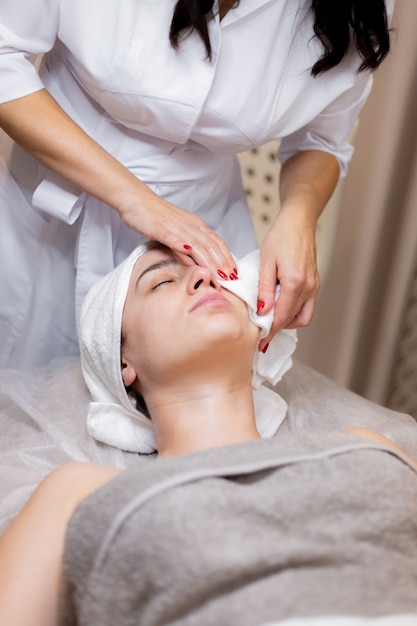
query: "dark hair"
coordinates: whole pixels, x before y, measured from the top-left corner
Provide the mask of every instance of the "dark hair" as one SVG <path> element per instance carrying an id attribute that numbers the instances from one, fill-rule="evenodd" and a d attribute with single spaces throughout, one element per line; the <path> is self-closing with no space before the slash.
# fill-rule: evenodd
<path id="1" fill-rule="evenodd" d="M 180 36 L 189 29 L 197 31 L 203 42 L 208 56 L 211 60 L 211 46 L 207 24 L 207 14 L 211 12 L 215 0 L 178 0 L 174 10 L 170 28 L 169 37 L 172 46 L 177 49 L 179 45 Z"/>
<path id="2" fill-rule="evenodd" d="M 151 416 L 143 396 L 139 393 L 131 386 L 124 385 L 126 392 L 129 397 L 133 401 L 136 406 L 136 409 L 141 412 L 147 417 L 151 420 Z M 121 348 L 125 341 L 125 334 L 121 331 Z M 121 368 L 122 370 L 125 366 L 121 360 Z"/>
<path id="3" fill-rule="evenodd" d="M 312 9 L 315 15 L 314 30 L 315 34 L 320 40 L 324 48 L 324 55 L 313 65 L 312 72 L 314 76 L 326 71 L 338 65 L 348 52 L 352 41 L 362 61 L 358 71 L 370 69 L 375 70 L 387 55 L 390 48 L 390 41 L 386 8 L 384 0 L 312 0 Z"/>
<path id="4" fill-rule="evenodd" d="M 359 71 L 376 69 L 387 55 L 390 48 L 390 41 L 385 0 L 311 0 L 311 8 L 314 14 L 314 33 L 323 45 L 324 51 L 322 57 L 312 66 L 311 73 L 316 76 L 338 65 L 348 53 L 353 44 L 362 60 Z M 215 0 L 178 0 L 174 10 L 169 33 L 170 41 L 174 49 L 178 48 L 181 36 L 193 30 L 197 31 L 204 44 L 208 58 L 211 58 L 211 47 L 207 25 L 207 21 Z M 231 0 L 230 7 L 239 3 Z"/>

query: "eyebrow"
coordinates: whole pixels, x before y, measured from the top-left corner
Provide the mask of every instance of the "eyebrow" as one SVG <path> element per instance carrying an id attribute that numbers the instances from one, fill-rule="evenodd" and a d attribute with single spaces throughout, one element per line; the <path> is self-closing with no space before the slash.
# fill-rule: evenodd
<path id="1" fill-rule="evenodd" d="M 139 282 L 143 277 L 145 275 L 150 272 L 155 271 L 168 266 L 173 265 L 179 265 L 179 261 L 172 257 L 170 258 L 164 259 L 155 263 L 151 264 L 149 267 L 145 268 L 136 280 L 135 289 L 137 289 Z"/>

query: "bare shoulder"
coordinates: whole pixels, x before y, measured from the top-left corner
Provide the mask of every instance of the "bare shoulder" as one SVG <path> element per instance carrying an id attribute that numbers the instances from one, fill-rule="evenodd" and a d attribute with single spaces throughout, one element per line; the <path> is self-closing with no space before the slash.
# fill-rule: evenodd
<path id="1" fill-rule="evenodd" d="M 354 427 L 356 428 L 351 428 L 344 430 L 345 433 L 354 435 L 379 443 L 394 446 L 393 442 L 379 432 L 375 430 L 369 428 L 361 427 Z"/>
<path id="2" fill-rule="evenodd" d="M 399 454 L 413 467 L 417 470 L 417 461 L 409 455 L 397 445 L 381 433 L 375 430 L 367 428 L 358 427 L 344 430 L 345 433 L 355 435 L 363 438 L 386 446 L 392 448 L 395 452 Z"/>
<path id="3" fill-rule="evenodd" d="M 35 493 L 40 492 L 45 496 L 49 497 L 58 496 L 63 493 L 72 500 L 75 505 L 94 491 L 121 473 L 122 470 L 111 467 L 85 462 L 69 462 L 59 467 L 50 473 L 42 482 Z"/>
<path id="4" fill-rule="evenodd" d="M 14 528 L 23 527 L 37 522 L 45 524 L 50 522 L 58 527 L 66 524 L 76 507 L 82 500 L 111 479 L 118 475 L 122 471 L 115 468 L 88 463 L 76 462 L 70 462 L 59 467 L 50 473 L 37 487 L 20 513 L 8 529 L 6 535 Z"/>

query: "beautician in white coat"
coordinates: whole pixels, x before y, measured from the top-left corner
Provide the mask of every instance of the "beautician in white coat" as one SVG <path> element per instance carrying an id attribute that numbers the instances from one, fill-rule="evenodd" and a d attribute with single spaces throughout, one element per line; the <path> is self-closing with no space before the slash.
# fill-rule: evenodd
<path id="1" fill-rule="evenodd" d="M 283 165 L 280 186 L 282 209 L 262 245 L 259 310 L 267 312 L 273 305 L 276 280 L 282 282 L 273 329 L 306 325 L 312 319 L 319 284 L 315 256 L 315 224 L 340 175 L 344 176 L 352 150 L 346 140 L 371 88 L 371 74 L 389 51 L 388 23 L 393 1 L 375 0 L 252 0 L 89 0 L 2 0 L 0 14 L 0 124 L 16 143 L 11 151 L 7 141 L 0 164 L 0 365 L 18 367 L 42 364 L 57 356 L 78 353 L 76 322 L 81 303 L 89 286 L 119 263 L 144 238 L 156 239 L 214 270 L 221 277 L 236 278 L 231 250 L 239 257 L 256 246 L 235 153 L 283 137 L 279 157 Z M 30 61 L 31 55 L 43 55 L 39 75 Z"/>

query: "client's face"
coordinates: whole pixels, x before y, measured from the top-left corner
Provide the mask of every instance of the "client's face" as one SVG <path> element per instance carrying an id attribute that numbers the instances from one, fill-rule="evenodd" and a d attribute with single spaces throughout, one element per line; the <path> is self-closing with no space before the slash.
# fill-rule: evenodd
<path id="1" fill-rule="evenodd" d="M 174 253 L 164 247 L 157 247 L 146 252 L 139 258 L 132 272 L 123 314 L 122 325 L 123 344 L 122 348 L 123 378 L 125 385 L 130 386 L 139 383 L 141 392 L 145 393 L 148 384 L 160 384 L 190 374 L 191 369 L 208 368 L 229 358 L 247 361 L 250 370 L 259 330 L 249 319 L 246 303 L 220 286 L 211 270 L 196 265 L 192 259 Z"/>

